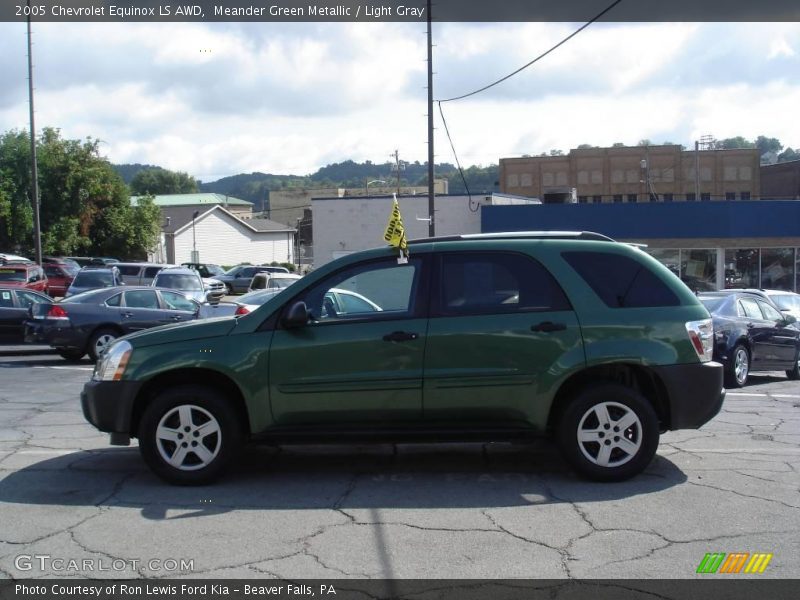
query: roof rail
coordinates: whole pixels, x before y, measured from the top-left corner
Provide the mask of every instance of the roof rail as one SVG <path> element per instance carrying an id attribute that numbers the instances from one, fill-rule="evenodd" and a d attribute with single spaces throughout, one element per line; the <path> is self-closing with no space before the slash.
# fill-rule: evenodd
<path id="1" fill-rule="evenodd" d="M 423 238 L 409 240 L 408 244 L 414 244 L 430 242 L 455 241 L 490 239 L 573 239 L 614 242 L 612 238 L 595 232 L 579 231 L 520 231 L 518 232 L 508 232 L 469 234 Z"/>

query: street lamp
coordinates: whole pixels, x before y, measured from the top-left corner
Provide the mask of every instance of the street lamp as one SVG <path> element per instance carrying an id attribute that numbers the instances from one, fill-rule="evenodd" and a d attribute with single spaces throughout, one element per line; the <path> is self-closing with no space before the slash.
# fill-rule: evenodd
<path id="1" fill-rule="evenodd" d="M 193 243 L 193 247 L 192 254 L 190 262 L 195 263 L 199 263 L 199 256 L 196 247 L 195 221 L 199 214 L 199 210 L 195 210 L 192 215 L 192 225 Z"/>

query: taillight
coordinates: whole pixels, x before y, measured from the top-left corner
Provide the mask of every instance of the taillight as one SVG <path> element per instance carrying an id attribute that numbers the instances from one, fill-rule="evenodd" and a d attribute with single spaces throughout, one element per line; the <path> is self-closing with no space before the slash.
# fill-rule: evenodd
<path id="1" fill-rule="evenodd" d="M 235 315 L 245 315 L 249 313 L 250 311 L 248 308 L 243 305 L 239 305 L 235 312 Z"/>
<path id="2" fill-rule="evenodd" d="M 712 318 L 703 320 L 687 322 L 685 326 L 693 347 L 702 363 L 712 360 L 714 335 Z"/>
<path id="3" fill-rule="evenodd" d="M 68 319 L 68 315 L 66 311 L 62 307 L 58 305 L 52 305 L 48 311 L 46 318 L 51 319 Z"/>

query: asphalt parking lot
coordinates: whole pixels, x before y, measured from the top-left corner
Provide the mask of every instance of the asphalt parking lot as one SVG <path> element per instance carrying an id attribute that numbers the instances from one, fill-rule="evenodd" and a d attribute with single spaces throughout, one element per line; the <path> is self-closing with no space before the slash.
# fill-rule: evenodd
<path id="1" fill-rule="evenodd" d="M 51 354 L 0 357 L 0 577 L 88 576 L 121 577 L 442 578 L 692 578 L 706 552 L 761 552 L 774 554 L 763 577 L 795 578 L 800 569 L 800 386 L 780 374 L 753 374 L 751 386 L 730 393 L 720 415 L 700 430 L 665 434 L 654 462 L 642 476 L 620 484 L 590 484 L 569 473 L 555 449 L 544 441 L 533 445 L 475 444 L 250 448 L 227 478 L 210 487 L 182 488 L 165 485 L 147 470 L 135 448 L 108 447 L 107 438 L 84 422 L 77 396 L 92 370 L 91 362 L 72 365 Z"/>

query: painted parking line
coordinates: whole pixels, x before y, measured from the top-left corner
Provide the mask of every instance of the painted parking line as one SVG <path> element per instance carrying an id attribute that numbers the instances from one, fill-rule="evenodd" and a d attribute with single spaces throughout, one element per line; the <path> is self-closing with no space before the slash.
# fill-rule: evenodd
<path id="1" fill-rule="evenodd" d="M 800 395 L 793 394 L 765 393 L 756 393 L 734 392 L 727 392 L 727 396 L 752 397 L 766 397 L 781 398 L 800 399 Z"/>
<path id="2" fill-rule="evenodd" d="M 95 367 L 85 366 L 49 366 L 37 365 L 32 368 L 41 369 L 47 369 L 68 370 L 89 371 L 93 371 Z"/>

